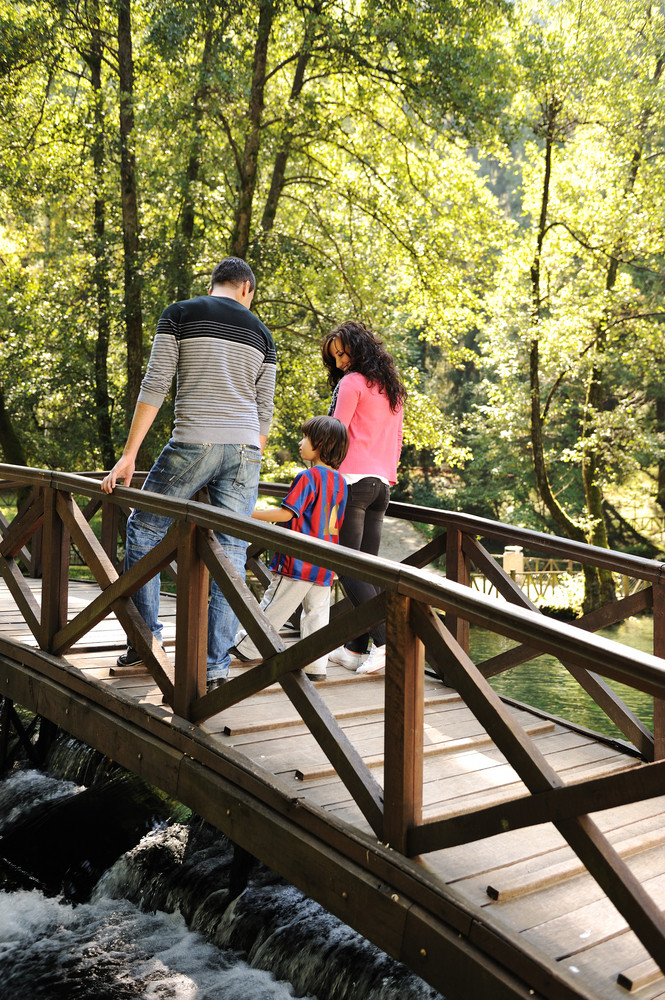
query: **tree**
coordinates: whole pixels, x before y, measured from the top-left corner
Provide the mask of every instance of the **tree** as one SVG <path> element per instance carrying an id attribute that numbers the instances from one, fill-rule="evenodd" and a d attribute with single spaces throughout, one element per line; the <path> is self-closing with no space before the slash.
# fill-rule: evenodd
<path id="1" fill-rule="evenodd" d="M 20 285 L 5 316 L 7 331 L 30 330 L 21 347 L 45 379 L 19 378 L 13 407 L 30 462 L 83 467 L 108 459 L 123 432 L 143 370 L 142 324 L 149 326 L 173 297 L 203 291 L 212 265 L 228 250 L 249 255 L 259 274 L 258 310 L 276 334 L 280 349 L 280 388 L 272 447 L 283 452 L 293 448 L 302 418 L 328 405 L 317 349 L 322 333 L 349 315 L 360 315 L 381 333 L 409 371 L 420 339 L 435 341 L 459 361 L 458 343 L 477 319 L 502 238 L 503 224 L 465 147 L 469 141 L 489 141 L 503 105 L 509 56 L 502 31 L 511 7 L 500 0 L 479 0 L 470 4 L 429 0 L 416 20 L 405 3 L 367 0 L 360 4 L 315 0 L 286 6 L 274 0 L 218 5 L 172 0 L 156 9 L 144 0 L 91 1 L 82 8 L 35 0 L 35 19 L 10 11 L 2 25 L 8 41 L 0 96 L 17 125 L 3 133 L 6 217 L 17 257 L 22 251 L 33 280 Z M 454 431 L 427 389 L 428 374 L 407 372 L 412 386 L 408 433 L 429 460 L 459 459 Z M 162 441 L 170 415 L 165 407 L 154 427 L 154 441 Z"/>
<path id="2" fill-rule="evenodd" d="M 524 127 L 524 203 L 528 215 L 505 259 L 504 277 L 513 290 L 504 285 L 500 305 L 486 328 L 497 340 L 488 353 L 505 349 L 505 335 L 527 344 L 530 430 L 535 482 L 539 496 L 556 525 L 571 537 L 607 546 L 604 499 L 608 484 L 634 467 L 636 453 L 646 442 L 636 427 L 635 408 L 645 402 L 641 360 L 658 334 L 659 305 L 635 279 L 636 270 L 649 267 L 664 253 L 665 223 L 662 208 L 664 177 L 660 157 L 652 155 L 664 127 L 660 82 L 665 20 L 651 5 L 626 5 L 600 0 L 593 4 L 526 5 L 522 6 L 524 83 L 517 109 Z M 584 603 L 588 609 L 613 598 L 613 582 L 609 573 L 588 573 Z M 622 81 L 618 90 L 607 86 L 613 79 Z M 520 364 L 510 376 L 520 380 Z M 508 320 L 509 302 L 516 310 Z"/>

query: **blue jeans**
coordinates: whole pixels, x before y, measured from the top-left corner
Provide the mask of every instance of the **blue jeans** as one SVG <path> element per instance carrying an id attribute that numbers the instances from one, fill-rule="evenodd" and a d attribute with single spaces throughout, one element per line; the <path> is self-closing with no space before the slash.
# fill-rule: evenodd
<path id="1" fill-rule="evenodd" d="M 339 543 L 365 553 L 377 555 L 379 550 L 384 516 L 390 499 L 390 489 L 382 480 L 370 476 L 349 485 L 347 503 L 339 535 Z M 379 588 L 366 582 L 340 574 L 339 578 L 346 594 L 354 606 L 360 605 L 380 592 Z M 370 635 L 376 645 L 385 645 L 386 639 L 385 623 L 380 623 L 368 632 L 346 643 L 348 650 L 358 653 L 366 653 Z"/>
<path id="2" fill-rule="evenodd" d="M 153 466 L 143 486 L 143 490 L 188 499 L 200 489 L 207 485 L 212 504 L 222 509 L 246 515 L 251 515 L 257 499 L 261 460 L 259 449 L 248 445 L 226 444 L 192 444 L 169 441 Z M 237 617 L 213 581 L 208 612 L 208 635 L 207 676 L 209 680 L 227 676 L 230 660 L 228 650 L 233 643 L 238 624 Z M 128 519 L 125 564 L 125 571 L 133 565 L 162 539 L 172 522 L 171 518 L 135 509 Z M 163 625 L 158 618 L 160 578 L 158 573 L 132 596 L 134 604 L 157 639 L 161 641 Z M 237 571 L 244 576 L 247 542 L 231 535 L 214 533 Z"/>

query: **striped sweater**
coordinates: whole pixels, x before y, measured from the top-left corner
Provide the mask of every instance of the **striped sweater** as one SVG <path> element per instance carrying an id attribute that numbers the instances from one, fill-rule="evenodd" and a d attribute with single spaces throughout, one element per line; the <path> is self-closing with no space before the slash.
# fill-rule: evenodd
<path id="1" fill-rule="evenodd" d="M 159 320 L 147 370 L 141 385 L 138 401 L 159 407 L 170 389 L 173 377 L 177 374 L 177 382 L 172 440 L 185 443 L 211 443 L 259 445 L 259 435 L 268 435 L 272 417 L 276 367 L 276 352 L 271 334 L 261 321 L 243 305 L 228 297 L 207 295 L 174 303 L 165 309 Z"/>

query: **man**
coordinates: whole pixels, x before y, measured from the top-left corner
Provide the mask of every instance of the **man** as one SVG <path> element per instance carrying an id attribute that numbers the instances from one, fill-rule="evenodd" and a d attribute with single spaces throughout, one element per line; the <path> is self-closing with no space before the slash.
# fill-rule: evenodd
<path id="1" fill-rule="evenodd" d="M 213 270 L 208 295 L 174 303 L 162 312 L 122 457 L 102 482 L 102 489 L 110 494 L 118 481 L 130 485 L 139 449 L 177 373 L 174 424 L 171 438 L 153 466 L 142 489 L 189 499 L 196 491 L 207 485 L 211 502 L 220 508 L 250 516 L 257 498 L 261 458 L 272 419 L 276 364 L 275 346 L 269 330 L 249 311 L 255 288 L 254 274 L 245 261 L 228 256 Z M 207 690 L 215 687 L 226 679 L 238 619 L 213 581 L 208 614 Z M 171 522 L 169 518 L 135 509 L 128 520 L 125 571 L 162 540 Z M 163 625 L 158 619 L 159 574 L 133 595 L 134 603 L 157 639 L 161 641 Z M 244 575 L 246 542 L 231 535 L 216 535 L 237 570 Z M 141 656 L 130 646 L 117 662 L 121 667 L 141 663 Z"/>

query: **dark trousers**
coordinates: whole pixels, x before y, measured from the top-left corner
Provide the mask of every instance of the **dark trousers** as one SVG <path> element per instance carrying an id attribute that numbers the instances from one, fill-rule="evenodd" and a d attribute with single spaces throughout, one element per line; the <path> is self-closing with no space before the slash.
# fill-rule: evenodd
<path id="1" fill-rule="evenodd" d="M 365 553 L 376 555 L 379 550 L 383 521 L 390 497 L 389 487 L 379 479 L 374 477 L 367 477 L 348 486 L 348 498 L 339 538 L 341 544 Z M 381 592 L 373 585 L 350 577 L 340 576 L 340 581 L 348 598 L 355 607 Z M 370 635 L 376 645 L 384 645 L 386 640 L 385 622 L 347 643 L 347 649 L 357 653 L 366 653 Z"/>

